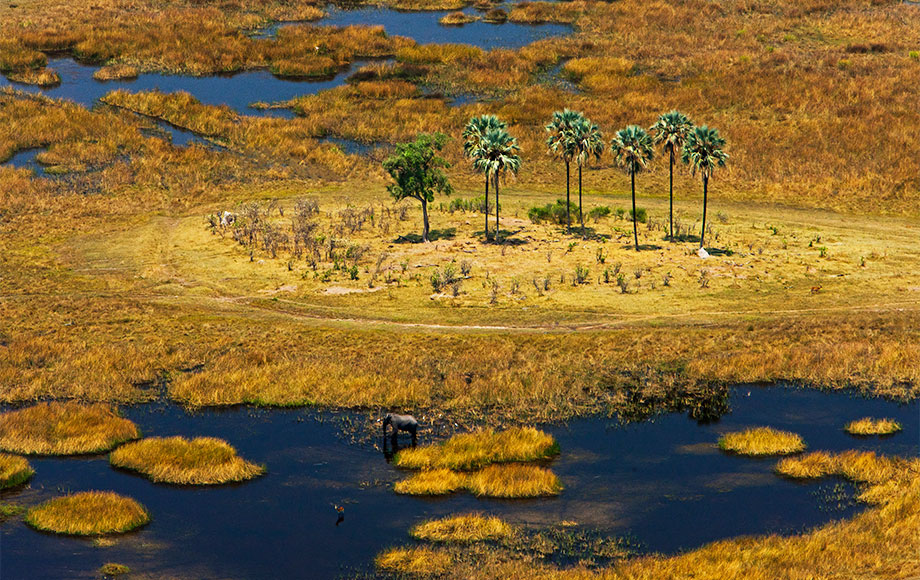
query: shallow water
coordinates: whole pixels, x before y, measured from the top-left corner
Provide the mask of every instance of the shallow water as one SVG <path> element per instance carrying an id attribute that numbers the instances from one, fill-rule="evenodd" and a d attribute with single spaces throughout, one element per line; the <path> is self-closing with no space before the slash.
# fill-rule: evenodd
<path id="1" fill-rule="evenodd" d="M 46 177 L 45 167 L 36 161 L 36 156 L 44 150 L 40 148 L 33 148 L 18 151 L 9 159 L 4 162 L 14 167 L 31 169 L 37 177 Z"/>
<path id="2" fill-rule="evenodd" d="M 541 39 L 572 34 L 572 26 L 561 24 L 524 24 L 509 22 L 495 24 L 477 21 L 460 26 L 444 26 L 438 23 L 442 17 L 454 11 L 403 11 L 373 7 L 362 7 L 351 9 L 331 8 L 327 10 L 327 16 L 316 22 L 302 23 L 308 25 L 350 26 L 355 25 L 383 25 L 387 34 L 411 38 L 420 44 L 466 44 L 489 50 L 496 48 L 520 48 Z M 296 25 L 300 23 L 280 22 L 259 30 L 256 36 L 263 38 L 272 37 L 280 26 Z M 461 11 L 474 16 L 482 16 L 482 13 L 471 7 Z M 510 13 L 510 7 L 504 6 L 505 11 Z"/>
<path id="3" fill-rule="evenodd" d="M 30 504 L 70 491 L 109 489 L 134 497 L 150 509 L 154 521 L 139 531 L 118 537 L 114 546 L 97 548 L 90 540 L 37 533 L 16 520 L 0 524 L 0 578 L 90 578 L 104 562 L 120 562 L 142 572 L 190 578 L 329 578 L 371 570 L 374 554 L 390 546 L 410 543 L 408 528 L 425 519 L 473 509 L 498 514 L 514 523 L 540 525 L 569 520 L 619 536 L 630 535 L 647 551 L 675 552 L 734 535 L 774 532 L 791 533 L 857 512 L 862 506 L 838 506 L 825 498 L 839 480 L 799 484 L 773 475 L 775 459 L 757 460 L 723 454 L 714 447 L 720 432 L 764 425 L 800 432 L 812 450 L 868 449 L 895 455 L 918 454 L 918 403 L 905 405 L 808 390 L 751 388 L 733 390 L 730 413 L 716 423 L 702 426 L 680 414 L 664 415 L 653 421 L 620 427 L 603 418 L 580 419 L 563 426 L 546 427 L 558 438 L 562 454 L 550 464 L 566 486 L 560 497 L 534 500 L 480 500 L 464 493 L 442 498 L 424 499 L 395 495 L 389 485 L 404 476 L 370 445 L 351 445 L 341 439 L 335 420 L 303 410 L 234 409 L 190 414 L 168 403 L 127 408 L 125 412 L 149 436 L 215 436 L 227 439 L 248 459 L 268 465 L 266 476 L 238 485 L 196 488 L 156 485 L 141 477 L 110 468 L 105 457 L 31 459 L 36 474 L 28 487 L 2 493 L 3 500 Z M 905 431 L 890 438 L 854 438 L 841 431 L 847 421 L 865 416 L 891 416 L 902 422 Z M 333 503 L 346 505 L 345 520 L 337 525 Z"/>
<path id="4" fill-rule="evenodd" d="M 330 79 L 308 81 L 304 80 L 282 79 L 265 70 L 244 71 L 233 75 L 220 75 L 199 77 L 145 73 L 133 80 L 97 81 L 91 76 L 99 67 L 79 63 L 68 57 L 49 58 L 48 65 L 61 75 L 62 81 L 58 86 L 47 88 L 12 83 L 0 75 L 0 87 L 9 85 L 33 93 L 42 93 L 50 97 L 67 99 L 89 108 L 93 106 L 107 93 L 119 89 L 137 92 L 156 90 L 164 92 L 186 91 L 206 105 L 226 105 L 241 114 L 260 116 L 277 116 L 292 117 L 293 113 L 286 109 L 257 109 L 249 106 L 259 101 L 269 103 L 289 100 L 297 96 L 315 94 L 321 91 L 343 85 L 351 71 L 356 70 L 369 61 L 359 61 Z"/>

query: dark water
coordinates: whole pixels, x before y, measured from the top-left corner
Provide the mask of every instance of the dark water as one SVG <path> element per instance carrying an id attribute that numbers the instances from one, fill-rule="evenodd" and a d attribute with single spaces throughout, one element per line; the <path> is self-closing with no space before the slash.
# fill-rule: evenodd
<path id="1" fill-rule="evenodd" d="M 775 460 L 757 460 L 722 454 L 713 447 L 721 432 L 764 425 L 800 432 L 811 449 L 842 450 L 854 448 L 908 456 L 918 454 L 918 407 L 806 390 L 735 389 L 729 414 L 716 424 L 700 425 L 681 414 L 665 415 L 653 421 L 619 428 L 606 419 L 584 419 L 548 428 L 558 438 L 562 453 L 551 465 L 567 488 L 556 498 L 529 500 L 480 500 L 463 493 L 435 500 L 395 495 L 389 485 L 403 476 L 369 445 L 351 445 L 340 439 L 337 425 L 318 420 L 307 411 L 239 409 L 188 414 L 172 405 L 150 405 L 125 409 L 148 436 L 203 435 L 226 438 L 248 459 L 268 464 L 267 476 L 236 486 L 187 488 L 159 485 L 109 467 L 105 457 L 31 460 L 36 474 L 28 487 L 3 493 L 3 500 L 31 504 L 66 492 L 107 488 L 133 497 L 151 509 L 153 522 L 137 532 L 117 537 L 113 546 L 97 547 L 90 540 L 37 533 L 16 520 L 0 524 L 0 576 L 6 580 L 25 578 L 90 578 L 104 562 L 120 562 L 140 572 L 187 578 L 330 578 L 372 570 L 373 555 L 390 546 L 410 543 L 407 530 L 420 520 L 471 510 L 495 513 L 514 523 L 540 525 L 569 520 L 617 536 L 630 535 L 647 551 L 674 552 L 738 534 L 791 533 L 857 512 L 862 506 L 840 508 L 826 497 L 839 480 L 797 484 L 771 474 Z M 854 438 L 841 431 L 847 421 L 865 416 L 894 417 L 904 424 L 904 432 L 889 438 Z M 333 503 L 346 505 L 345 520 L 337 525 Z"/>
<path id="2" fill-rule="evenodd" d="M 42 177 L 46 176 L 45 167 L 36 161 L 36 156 L 44 150 L 40 148 L 35 148 L 18 151 L 10 158 L 5 162 L 14 167 L 31 169 L 36 176 Z"/>
<path id="3" fill-rule="evenodd" d="M 494 24 L 478 21 L 460 26 L 444 26 L 438 23 L 441 18 L 452 11 L 428 11 L 412 12 L 373 7 L 363 7 L 352 9 L 328 8 L 326 17 L 316 23 L 305 23 L 311 25 L 349 26 L 356 25 L 383 25 L 387 34 L 411 38 L 420 44 L 466 44 L 489 50 L 496 48 L 519 48 L 544 38 L 568 35 L 572 33 L 572 26 L 560 24 L 542 24 L 534 25 L 509 22 Z M 280 26 L 298 24 L 281 22 L 274 24 L 259 31 L 257 37 L 272 37 Z M 462 11 L 473 16 L 481 16 L 481 13 L 471 7 Z M 508 13 L 511 7 L 504 7 Z"/>

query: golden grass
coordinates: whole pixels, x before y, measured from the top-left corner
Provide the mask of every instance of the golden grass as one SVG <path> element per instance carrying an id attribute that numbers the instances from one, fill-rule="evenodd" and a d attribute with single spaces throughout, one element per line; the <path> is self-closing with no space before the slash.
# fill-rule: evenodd
<path id="1" fill-rule="evenodd" d="M 18 410 L 5 412 L 0 417 L 0 448 L 17 453 L 43 455 L 71 455 L 104 452 L 123 442 L 138 438 L 141 434 L 134 423 L 117 415 L 116 411 L 109 405 L 83 405 L 75 403 L 42 403 Z"/>
<path id="2" fill-rule="evenodd" d="M 502 431 L 484 430 L 463 434 L 457 434 L 441 444 L 404 449 L 397 454 L 395 461 L 397 466 L 410 469 L 422 469 L 445 468 L 456 470 L 470 470 L 480 468 L 492 463 L 515 462 L 525 462 L 548 458 L 559 453 L 558 445 L 551 435 L 531 427 L 514 427 Z"/>
<path id="3" fill-rule="evenodd" d="M 15 455 L 0 453 L 0 489 L 17 486 L 25 482 L 30 479 L 34 472 L 26 459 Z"/>
<path id="4" fill-rule="evenodd" d="M 549 470 L 532 465 L 510 464 L 491 465 L 480 470 L 467 473 L 457 472 L 447 469 L 435 469 L 418 472 L 406 479 L 395 484 L 394 489 L 397 493 L 411 495 L 443 495 L 464 489 L 480 497 L 521 498 L 544 497 L 558 494 L 563 488 L 557 476 Z"/>
<path id="5" fill-rule="evenodd" d="M 472 15 L 470 15 L 461 11 L 451 12 L 439 19 L 439 24 L 447 26 L 461 26 L 478 20 L 478 18 Z"/>
<path id="6" fill-rule="evenodd" d="M 265 472 L 264 466 L 256 465 L 240 458 L 233 447 L 221 439 L 206 437 L 199 437 L 190 440 L 182 437 L 148 438 L 121 446 L 110 453 L 109 460 L 113 466 L 137 471 L 156 482 L 193 485 L 210 485 L 242 481 L 253 478 Z"/>
<path id="7" fill-rule="evenodd" d="M 415 548 L 397 548 L 388 550 L 378 555 L 375 560 L 376 566 L 382 570 L 393 573 L 422 576 L 439 575 L 448 571 L 452 563 L 449 553 L 425 547 L 417 547 Z"/>
<path id="8" fill-rule="evenodd" d="M 901 431 L 902 427 L 900 423 L 892 419 L 887 418 L 877 419 L 867 417 L 861 419 L 852 421 L 846 425 L 844 429 L 849 433 L 855 435 L 867 436 L 872 435 L 890 435 Z"/>
<path id="9" fill-rule="evenodd" d="M 542 497 L 556 495 L 564 488 L 557 476 L 550 470 L 530 465 L 508 464 L 510 465 L 492 465 L 470 474 L 466 489 L 475 495 L 483 497 L 516 498 Z"/>
<path id="10" fill-rule="evenodd" d="M 7 74 L 9 80 L 20 83 L 45 87 L 49 87 L 57 85 L 61 83 L 61 77 L 55 70 L 45 68 L 39 69 L 29 69 Z"/>
<path id="11" fill-rule="evenodd" d="M 395 484 L 393 489 L 396 493 L 408 495 L 442 495 L 449 494 L 464 488 L 467 482 L 467 475 L 455 472 L 449 469 L 433 469 L 419 472 Z"/>
<path id="12" fill-rule="evenodd" d="M 513 532 L 512 527 L 500 518 L 473 513 L 445 517 L 439 519 L 426 521 L 413 527 L 410 532 L 412 536 L 420 540 L 443 543 L 468 543 L 490 541 L 509 538 Z"/>
<path id="13" fill-rule="evenodd" d="M 822 452 L 811 453 L 802 457 L 782 459 L 777 465 L 776 472 L 782 475 L 794 478 L 816 478 L 837 474 L 859 483 L 865 483 L 875 486 L 893 484 L 902 479 L 907 460 L 878 455 L 872 452 L 848 451 L 836 455 L 832 455 Z M 878 494 L 880 490 L 875 490 L 873 494 Z"/>
<path id="14" fill-rule="evenodd" d="M 100 567 L 99 572 L 104 576 L 117 576 L 127 574 L 131 572 L 131 570 L 128 566 L 116 563 L 105 563 Z"/>
<path id="15" fill-rule="evenodd" d="M 52 499 L 29 509 L 26 514 L 25 521 L 38 530 L 71 535 L 97 535 L 126 532 L 146 524 L 151 520 L 145 508 L 134 500 L 111 492 L 89 491 Z"/>
<path id="16" fill-rule="evenodd" d="M 137 78 L 139 74 L 138 68 L 134 66 L 121 64 L 112 65 L 101 67 L 93 72 L 93 79 L 100 81 L 123 80 L 133 79 Z"/>
<path id="17" fill-rule="evenodd" d="M 741 432 L 727 433 L 720 437 L 719 442 L 720 449 L 742 455 L 782 455 L 802 452 L 806 446 L 801 437 L 794 433 L 781 431 L 767 427 L 749 429 Z"/>

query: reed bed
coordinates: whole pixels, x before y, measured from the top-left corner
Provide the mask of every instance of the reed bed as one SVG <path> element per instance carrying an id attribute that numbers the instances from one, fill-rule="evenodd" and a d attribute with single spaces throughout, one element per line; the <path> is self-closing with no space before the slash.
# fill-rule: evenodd
<path id="1" fill-rule="evenodd" d="M 543 497 L 556 495 L 564 489 L 557 476 L 547 469 L 530 465 L 506 464 L 504 465 L 491 465 L 480 470 L 467 473 L 454 471 L 447 469 L 435 469 L 418 472 L 406 479 L 395 484 L 394 489 L 397 493 L 411 495 L 443 495 L 464 489 L 479 497 L 522 498 Z"/>
<path id="2" fill-rule="evenodd" d="M 801 452 L 806 446 L 802 438 L 794 433 L 781 431 L 767 427 L 749 429 L 741 432 L 723 434 L 719 440 L 719 446 L 721 450 L 743 455 L 759 456 L 768 455 L 783 455 Z"/>
<path id="3" fill-rule="evenodd" d="M 33 476 L 34 472 L 26 459 L 15 455 L 0 453 L 0 489 L 14 487 L 27 481 Z"/>
<path id="4" fill-rule="evenodd" d="M 853 435 L 865 436 L 878 435 L 891 435 L 901 431 L 902 427 L 900 423 L 890 418 L 875 419 L 870 417 L 852 421 L 845 426 L 845 431 Z"/>
<path id="5" fill-rule="evenodd" d="M 52 499 L 29 509 L 25 516 L 25 522 L 38 530 L 69 535 L 100 535 L 126 532 L 144 525 L 150 521 L 150 515 L 144 507 L 133 499 L 110 492 L 90 491 Z"/>
<path id="6" fill-rule="evenodd" d="M 498 517 L 484 515 L 475 513 L 443 517 L 439 519 L 426 521 L 413 527 L 410 532 L 411 536 L 424 541 L 443 543 L 458 543 L 462 544 L 508 539 L 513 533 L 512 527 Z"/>
<path id="7" fill-rule="evenodd" d="M 54 69 L 44 68 L 40 69 L 26 69 L 21 71 L 9 73 L 6 77 L 11 81 L 19 83 L 44 87 L 50 87 L 55 86 L 61 83 L 61 77 Z"/>
<path id="8" fill-rule="evenodd" d="M 478 469 L 493 463 L 526 462 L 550 458 L 560 453 L 558 445 L 551 435 L 531 427 L 514 427 L 501 431 L 485 430 L 455 435 L 441 444 L 418 447 L 401 450 L 395 458 L 396 466 L 409 469 L 425 469 L 446 468 L 456 470 L 469 470 Z"/>
<path id="9" fill-rule="evenodd" d="M 385 551 L 376 557 L 375 563 L 378 568 L 387 572 L 399 574 L 406 574 L 416 576 L 430 576 L 443 574 L 450 569 L 452 562 L 450 555 L 446 552 L 425 547 L 416 547 L 414 548 L 396 548 Z"/>
<path id="10" fill-rule="evenodd" d="M 136 471 L 156 482 L 189 485 L 211 485 L 248 480 L 263 474 L 266 467 L 243 460 L 232 446 L 220 439 L 207 437 L 188 439 L 181 437 L 148 438 L 121 446 L 110 453 L 109 460 L 113 466 Z"/>
<path id="11" fill-rule="evenodd" d="M 96 453 L 106 451 L 119 444 L 139 437 L 140 433 L 135 424 L 129 420 L 118 416 L 114 408 L 105 404 L 85 405 L 74 403 L 41 403 L 24 409 L 5 412 L 0 417 L 0 449 L 17 453 L 41 455 L 70 455 Z"/>

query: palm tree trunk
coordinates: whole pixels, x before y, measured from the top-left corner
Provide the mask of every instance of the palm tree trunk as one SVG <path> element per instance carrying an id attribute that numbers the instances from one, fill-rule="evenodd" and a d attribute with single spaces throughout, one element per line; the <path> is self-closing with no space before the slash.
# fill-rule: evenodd
<path id="1" fill-rule="evenodd" d="M 671 242 L 674 243 L 673 216 L 673 177 L 674 155 L 674 151 L 673 147 L 670 147 L 669 184 L 669 198 L 670 202 L 669 225 L 670 234 L 669 237 Z"/>
<path id="2" fill-rule="evenodd" d="M 708 190 L 708 176 L 704 174 L 703 177 L 704 197 L 703 210 L 702 226 L 700 238 L 700 248 L 704 248 L 704 236 L 706 229 L 707 198 Z"/>
<path id="3" fill-rule="evenodd" d="M 496 243 L 500 243 L 500 237 L 499 214 L 499 176 L 498 172 L 496 172 L 494 185 L 496 201 L 495 207 L 496 215 L 496 228 L 495 237 Z"/>
<path id="4" fill-rule="evenodd" d="M 485 173 L 485 230 L 484 228 L 486 242 L 489 238 L 488 216 L 489 218 L 489 175 L 487 170 Z"/>
<path id="5" fill-rule="evenodd" d="M 585 237 L 585 228 L 583 216 L 582 201 L 582 167 L 580 164 L 578 168 L 579 174 L 578 178 L 579 196 L 579 216 L 583 240 Z"/>
<path id="6" fill-rule="evenodd" d="M 570 207 L 570 165 L 569 161 L 566 161 L 566 205 L 567 227 L 567 233 L 571 233 Z"/>
<path id="7" fill-rule="evenodd" d="M 428 244 L 429 240 L 429 218 L 427 208 L 427 200 L 423 198 L 422 200 L 423 220 L 424 225 L 423 234 L 423 241 Z"/>
<path id="8" fill-rule="evenodd" d="M 639 250 L 637 227 L 636 199 L 635 192 L 635 172 L 631 172 L 631 181 L 632 199 L 634 234 L 635 248 L 638 253 Z"/>

